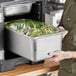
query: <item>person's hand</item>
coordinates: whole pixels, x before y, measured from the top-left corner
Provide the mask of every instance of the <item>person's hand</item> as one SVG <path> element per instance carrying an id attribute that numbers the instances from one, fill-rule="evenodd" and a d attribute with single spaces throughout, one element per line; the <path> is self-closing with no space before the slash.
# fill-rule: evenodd
<path id="1" fill-rule="evenodd" d="M 72 53 L 69 51 L 66 52 L 62 51 L 59 51 L 55 52 L 48 54 L 51 56 L 52 54 L 52 57 L 48 59 L 51 61 L 59 62 L 60 61 L 66 59 L 72 58 Z"/>
<path id="2" fill-rule="evenodd" d="M 63 28 L 65 27 L 59 26 L 58 29 L 59 31 L 63 32 L 63 37 L 61 38 L 64 38 L 68 33 L 68 31 Z"/>

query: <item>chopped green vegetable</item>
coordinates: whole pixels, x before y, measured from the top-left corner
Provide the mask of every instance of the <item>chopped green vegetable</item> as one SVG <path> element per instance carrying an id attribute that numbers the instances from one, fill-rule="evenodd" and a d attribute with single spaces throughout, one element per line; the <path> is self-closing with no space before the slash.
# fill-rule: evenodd
<path id="1" fill-rule="evenodd" d="M 26 35 L 33 37 L 35 37 L 43 35 L 53 34 L 58 32 L 58 29 L 52 25 L 47 25 L 43 22 L 39 22 L 34 20 L 24 19 L 20 19 L 18 20 L 14 20 L 10 21 L 5 24 L 5 28 L 9 29 L 23 33 Z"/>

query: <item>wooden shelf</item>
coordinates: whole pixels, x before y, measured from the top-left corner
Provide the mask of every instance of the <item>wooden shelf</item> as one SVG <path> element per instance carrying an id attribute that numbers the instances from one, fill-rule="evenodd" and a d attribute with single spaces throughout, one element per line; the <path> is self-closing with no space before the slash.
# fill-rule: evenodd
<path id="1" fill-rule="evenodd" d="M 0 73 L 0 76 L 35 76 L 47 73 L 48 72 L 54 71 L 58 69 L 59 67 L 59 63 L 51 62 L 47 60 L 43 63 L 34 65 L 25 64 L 16 66 L 14 69 L 9 71 Z"/>

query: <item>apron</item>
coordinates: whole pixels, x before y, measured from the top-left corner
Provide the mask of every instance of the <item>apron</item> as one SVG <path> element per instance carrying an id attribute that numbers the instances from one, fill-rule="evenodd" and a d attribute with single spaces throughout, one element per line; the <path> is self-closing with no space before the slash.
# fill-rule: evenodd
<path id="1" fill-rule="evenodd" d="M 66 2 L 64 6 L 64 10 L 63 15 L 61 21 L 62 26 L 67 30 L 70 32 L 65 36 L 65 37 L 62 42 L 62 50 L 65 51 L 71 51 L 69 50 L 74 51 L 76 51 L 76 0 L 66 0 Z M 62 60 L 60 63 L 60 67 L 59 74 L 58 76 L 76 76 L 76 59 L 64 59 L 66 60 Z"/>

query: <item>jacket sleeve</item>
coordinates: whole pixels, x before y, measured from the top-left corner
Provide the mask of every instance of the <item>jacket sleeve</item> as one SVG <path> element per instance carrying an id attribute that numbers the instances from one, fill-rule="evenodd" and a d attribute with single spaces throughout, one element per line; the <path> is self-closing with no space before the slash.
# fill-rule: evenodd
<path id="1" fill-rule="evenodd" d="M 66 11 L 68 4 L 69 6 L 70 0 L 66 0 L 65 4 L 64 5 L 62 17 L 61 19 L 58 27 L 61 26 L 63 26 L 64 28 L 63 22 L 63 18 L 65 10 Z"/>

